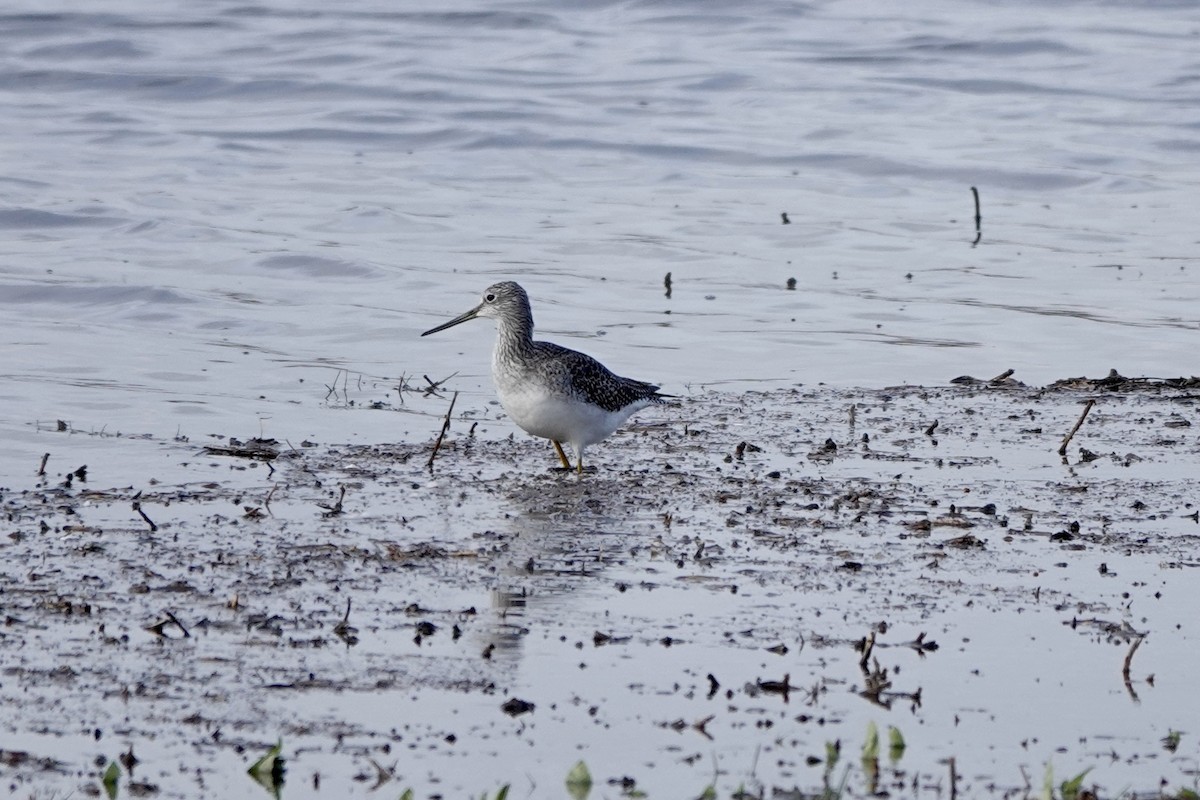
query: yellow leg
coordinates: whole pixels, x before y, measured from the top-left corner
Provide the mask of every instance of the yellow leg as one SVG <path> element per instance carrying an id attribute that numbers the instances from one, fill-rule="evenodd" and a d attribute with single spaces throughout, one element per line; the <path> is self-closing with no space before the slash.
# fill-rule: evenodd
<path id="1" fill-rule="evenodd" d="M 563 468 L 569 470 L 571 469 L 571 464 L 566 455 L 561 445 L 558 441 L 552 440 L 552 443 L 561 461 Z"/>

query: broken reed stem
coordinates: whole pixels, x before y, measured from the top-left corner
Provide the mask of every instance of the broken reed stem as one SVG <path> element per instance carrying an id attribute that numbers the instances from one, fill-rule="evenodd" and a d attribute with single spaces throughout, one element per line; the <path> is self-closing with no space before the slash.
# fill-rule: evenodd
<path id="1" fill-rule="evenodd" d="M 1095 403 L 1095 398 L 1088 400 L 1079 418 L 1073 427 L 1064 439 L 1058 451 L 1059 456 L 1066 456 L 1068 446 L 1074 436 L 1084 422 Z"/>
<path id="2" fill-rule="evenodd" d="M 45 475 L 45 470 L 50 454 L 48 452 L 43 454 L 38 470 L 36 474 L 40 477 Z"/>
<path id="3" fill-rule="evenodd" d="M 975 186 L 971 186 L 970 189 L 973 195 L 975 208 L 975 218 L 974 216 L 976 236 L 971 244 L 972 248 L 976 247 L 981 240 L 982 236 L 981 222 L 980 199 L 978 190 Z"/>
<path id="4" fill-rule="evenodd" d="M 1010 368 L 990 380 L 989 383 L 996 384 L 1002 383 L 1015 373 L 1015 369 Z"/>
<path id="5" fill-rule="evenodd" d="M 450 427 L 451 416 L 458 394 L 457 390 L 453 396 L 449 407 L 444 418 L 442 428 L 436 441 L 426 467 L 432 471 L 434 460 Z"/>
<path id="6" fill-rule="evenodd" d="M 957 796 L 957 778 L 956 761 L 955 757 L 951 757 L 947 760 L 949 761 L 950 781 L 950 796 L 951 800 L 956 800 Z"/>
<path id="7" fill-rule="evenodd" d="M 329 513 L 331 516 L 341 514 L 343 510 L 343 505 L 344 497 L 346 493 L 346 489 L 345 485 L 340 485 L 339 497 L 333 506 L 329 508 Z"/>
<path id="8" fill-rule="evenodd" d="M 1133 657 L 1143 640 L 1145 636 L 1138 636 L 1132 643 L 1130 648 L 1125 657 L 1123 667 L 1123 676 L 1124 680 L 1127 685 L 1131 683 L 1131 665 Z"/>
<path id="9" fill-rule="evenodd" d="M 868 670 L 868 663 L 875 644 L 875 632 L 871 631 L 864 640 L 864 644 L 862 654 L 859 661 L 860 668 L 865 672 Z"/>
<path id="10" fill-rule="evenodd" d="M 155 532 L 158 530 L 158 526 L 151 520 L 141 507 L 140 499 L 140 491 L 138 497 L 132 501 L 132 507 L 148 525 L 151 532 Z"/>
<path id="11" fill-rule="evenodd" d="M 170 610 L 165 610 L 164 613 L 167 618 L 182 631 L 185 638 L 190 638 L 191 634 L 188 630 Z"/>

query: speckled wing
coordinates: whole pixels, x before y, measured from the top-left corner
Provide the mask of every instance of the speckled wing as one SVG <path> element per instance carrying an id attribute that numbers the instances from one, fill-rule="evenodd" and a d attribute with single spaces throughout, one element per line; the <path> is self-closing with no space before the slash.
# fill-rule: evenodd
<path id="1" fill-rule="evenodd" d="M 663 402 L 657 385 L 616 375 L 595 359 L 585 354 L 547 342 L 536 342 L 535 346 L 546 357 L 537 359 L 542 368 L 552 371 L 555 385 L 569 387 L 575 395 L 609 412 L 616 412 L 640 401 L 646 404 Z"/>

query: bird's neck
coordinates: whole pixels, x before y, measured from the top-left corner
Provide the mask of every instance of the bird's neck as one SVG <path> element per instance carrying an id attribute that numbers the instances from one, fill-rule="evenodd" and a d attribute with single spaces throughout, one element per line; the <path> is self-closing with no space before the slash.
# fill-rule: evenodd
<path id="1" fill-rule="evenodd" d="M 533 350 L 533 322 L 531 316 L 527 314 L 517 317 L 505 317 L 498 320 L 497 333 L 494 356 L 495 362 L 509 362 L 521 359 Z"/>

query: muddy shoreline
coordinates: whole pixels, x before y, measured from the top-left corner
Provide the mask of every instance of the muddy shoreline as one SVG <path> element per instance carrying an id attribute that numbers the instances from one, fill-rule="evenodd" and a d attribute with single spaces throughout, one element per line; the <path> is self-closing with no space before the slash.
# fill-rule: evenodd
<path id="1" fill-rule="evenodd" d="M 6 704 L 0 776 L 15 797 L 104 796 L 104 770 L 117 763 L 119 796 L 254 796 L 247 769 L 279 740 L 286 767 L 281 797 L 476 796 L 510 784 L 512 796 L 563 796 L 566 772 L 582 759 L 595 781 L 590 796 L 733 796 L 805 796 L 844 781 L 844 797 L 885 789 L 927 795 L 1014 796 L 1040 791 L 1048 764 L 1060 782 L 1091 768 L 1081 785 L 1150 796 L 1196 787 L 1198 701 L 1188 681 L 1200 610 L 1196 411 L 1200 390 L 1192 381 L 1079 380 L 1031 389 L 1003 377 L 936 388 L 834 389 L 820 386 L 734 394 L 700 393 L 651 414 L 593 449 L 594 471 L 581 477 L 553 469 L 553 450 L 499 420 L 459 414 L 429 470 L 426 465 L 441 421 L 431 413 L 426 440 L 374 445 L 112 436 L 43 428 L 47 474 L 6 487 L 0 695 Z M 898 731 L 906 745 L 894 760 L 881 753 L 874 776 L 859 752 L 870 729 Z M 131 457 L 145 465 L 138 482 L 111 486 L 107 462 Z M 357 411 L 368 428 L 392 411 L 380 403 Z M 84 438 L 93 457 L 80 476 L 71 448 Z M 1095 401 L 1061 457 L 1057 451 L 1090 399 Z"/>

